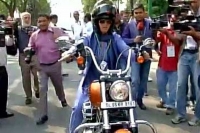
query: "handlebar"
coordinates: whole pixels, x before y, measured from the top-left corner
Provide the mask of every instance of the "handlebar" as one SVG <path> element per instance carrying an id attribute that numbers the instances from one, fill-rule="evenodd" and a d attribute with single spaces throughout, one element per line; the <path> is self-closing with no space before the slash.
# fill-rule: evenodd
<path id="1" fill-rule="evenodd" d="M 119 59 L 125 51 L 129 50 L 128 55 L 127 61 L 127 65 L 125 70 L 119 69 L 117 69 L 117 67 L 116 68 L 117 70 L 112 70 L 106 69 L 108 70 L 102 70 L 98 64 L 94 54 L 91 48 L 87 46 L 84 46 L 83 41 L 83 39 L 79 41 L 74 44 L 69 43 L 67 44 L 71 46 L 71 47 L 68 51 L 64 52 L 61 59 L 58 61 L 62 61 L 64 60 L 68 57 L 76 54 L 77 52 L 77 51 L 85 53 L 84 55 L 86 55 L 85 51 L 89 51 L 90 54 L 95 66 L 100 73 L 104 75 L 114 74 L 115 76 L 115 74 L 119 75 L 123 75 L 127 73 L 129 69 L 131 61 L 132 51 L 132 49 L 141 51 L 144 46 L 147 47 L 152 45 L 153 43 L 151 38 L 148 38 L 144 40 L 142 45 L 138 48 L 139 47 L 129 48 L 121 52 L 117 60 L 116 66 L 117 66 L 118 60 L 119 62 Z"/>
<path id="2" fill-rule="evenodd" d="M 126 49 L 120 53 L 120 54 L 117 59 L 116 68 L 117 68 L 119 61 L 120 57 L 121 59 L 122 54 L 128 50 L 136 50 L 141 51 L 144 46 L 147 46 L 145 44 L 141 45 L 138 49 L 138 47 L 131 47 L 127 49 Z M 126 69 L 125 68 L 125 70 L 126 70 Z"/>
<path id="3" fill-rule="evenodd" d="M 84 129 L 85 128 L 93 127 L 92 128 L 99 126 L 102 126 L 104 124 L 102 123 L 85 123 L 80 125 L 75 129 L 74 133 L 78 133 L 79 131 Z M 155 125 L 153 125 L 147 121 L 143 120 L 136 120 L 136 124 L 141 125 L 145 125 L 149 127 L 150 127 L 150 128 L 152 132 L 153 133 L 157 133 L 157 131 L 155 127 L 153 126 Z M 110 123 L 110 125 L 117 125 L 122 124 L 122 122 L 116 122 L 118 123 Z M 123 123 L 130 124 L 129 123 L 128 121 L 124 121 Z"/>
<path id="4" fill-rule="evenodd" d="M 110 70 L 108 69 L 105 71 L 100 68 L 97 62 L 94 54 L 91 48 L 87 46 L 85 46 L 85 49 L 88 50 L 91 55 L 92 61 L 93 59 L 94 64 L 97 69 L 101 74 L 106 75 L 113 74 L 122 75 L 127 73 L 129 69 L 131 61 L 132 50 L 130 48 L 129 51 L 128 56 L 126 69 L 123 71 L 121 69 L 115 70 Z"/>

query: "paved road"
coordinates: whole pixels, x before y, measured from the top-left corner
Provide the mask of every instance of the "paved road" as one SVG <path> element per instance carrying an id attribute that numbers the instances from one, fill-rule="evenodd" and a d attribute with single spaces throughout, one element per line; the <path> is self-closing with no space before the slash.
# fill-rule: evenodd
<path id="1" fill-rule="evenodd" d="M 9 111 L 15 113 L 15 116 L 12 118 L 0 120 L 0 133 L 65 133 L 66 128 L 68 124 L 70 115 L 71 107 L 62 108 L 56 96 L 53 88 L 51 83 L 49 83 L 50 87 L 49 88 L 49 115 L 50 119 L 49 119 L 48 123 L 42 126 L 36 126 L 35 121 L 37 117 L 37 110 L 38 100 L 34 98 L 34 103 L 30 106 L 25 106 L 24 101 L 24 93 L 22 88 L 20 72 L 20 68 L 18 66 L 17 59 L 14 57 L 10 57 L 8 66 L 9 76 Z M 138 110 L 139 118 L 142 119 L 148 120 L 153 123 L 156 127 L 159 133 L 199 133 L 200 127 L 190 127 L 186 124 L 177 125 L 175 126 L 171 124 L 170 120 L 173 116 L 166 116 L 164 110 L 157 109 L 155 106 L 158 101 L 156 88 L 155 86 L 155 82 L 151 82 L 153 83 L 149 83 L 149 94 L 151 95 L 145 98 L 145 102 L 148 107 L 148 111 L 142 111 Z M 69 73 L 71 76 L 63 78 L 65 88 L 66 96 L 70 106 L 72 107 L 75 96 L 76 90 L 80 77 L 77 73 L 76 65 L 72 63 L 68 65 L 64 65 L 65 69 L 64 71 Z M 151 71 L 151 77 L 155 80 L 155 75 L 156 63 L 153 63 Z M 140 133 L 151 133 L 149 129 L 141 125 L 140 129 L 141 129 Z M 189 118 L 192 112 L 188 112 L 190 113 Z"/>

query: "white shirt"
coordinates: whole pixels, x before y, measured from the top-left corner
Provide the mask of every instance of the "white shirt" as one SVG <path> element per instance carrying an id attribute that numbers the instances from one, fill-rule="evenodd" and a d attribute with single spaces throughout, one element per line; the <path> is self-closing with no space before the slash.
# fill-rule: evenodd
<path id="1" fill-rule="evenodd" d="M 81 38 L 82 30 L 83 32 L 83 27 L 81 21 L 76 22 L 76 21 L 72 23 L 71 27 L 74 35 L 74 39 L 77 40 L 79 40 Z"/>
<path id="2" fill-rule="evenodd" d="M 90 21 L 86 23 L 84 28 L 83 29 L 83 35 L 90 35 L 93 31 L 93 25 L 91 21 Z"/>
<path id="3" fill-rule="evenodd" d="M 186 42 L 185 49 L 192 49 L 190 50 L 195 49 L 196 49 L 198 45 L 197 44 L 197 43 L 193 38 L 192 36 L 187 36 Z M 200 7 L 199 7 L 198 11 L 196 15 L 196 16 L 200 16 Z"/>
<path id="4" fill-rule="evenodd" d="M 192 50 L 197 48 L 197 43 L 193 38 L 192 36 L 187 36 L 186 41 L 185 49 L 189 49 Z"/>
<path id="5" fill-rule="evenodd" d="M 12 46 L 14 44 L 14 40 L 8 36 L 6 36 L 5 39 L 5 44 L 6 46 L 2 47 L 0 47 L 0 66 L 6 66 L 7 64 L 7 52 L 6 47 L 7 46 Z"/>
<path id="6" fill-rule="evenodd" d="M 56 27 L 54 23 L 50 22 L 49 26 L 52 27 Z"/>

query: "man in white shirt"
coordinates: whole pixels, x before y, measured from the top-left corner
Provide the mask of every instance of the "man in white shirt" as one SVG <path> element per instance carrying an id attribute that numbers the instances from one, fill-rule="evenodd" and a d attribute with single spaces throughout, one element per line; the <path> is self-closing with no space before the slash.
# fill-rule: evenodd
<path id="1" fill-rule="evenodd" d="M 83 29 L 83 35 L 90 35 L 93 31 L 93 25 L 91 21 L 91 14 L 90 13 L 86 13 L 84 17 L 85 27 Z"/>
<path id="2" fill-rule="evenodd" d="M 81 38 L 82 34 L 83 28 L 82 29 L 83 26 L 80 20 L 79 19 L 79 12 L 77 11 L 76 10 L 73 14 L 75 20 L 72 24 L 71 27 L 74 37 L 75 41 L 79 40 Z"/>
<path id="3" fill-rule="evenodd" d="M 7 51 L 6 47 L 9 46 L 15 45 L 14 44 L 14 42 L 12 37 L 8 36 L 6 36 L 5 40 L 3 36 L 3 39 L 1 34 L 0 47 L 0 118 L 8 118 L 14 116 L 14 114 L 6 112 L 7 104 L 8 87 L 8 74 L 6 69 L 7 61 Z"/>
<path id="4" fill-rule="evenodd" d="M 75 42 L 79 40 L 81 37 L 83 33 L 83 26 L 79 18 L 79 12 L 77 11 L 76 10 L 73 14 L 75 20 L 72 24 L 71 27 L 74 37 Z M 78 73 L 78 74 L 82 74 L 83 71 L 81 69 Z"/>
<path id="5" fill-rule="evenodd" d="M 55 27 L 53 26 L 57 26 L 58 18 L 59 17 L 55 14 L 51 14 L 50 17 L 50 22 L 51 20 L 50 25 L 50 26 Z"/>

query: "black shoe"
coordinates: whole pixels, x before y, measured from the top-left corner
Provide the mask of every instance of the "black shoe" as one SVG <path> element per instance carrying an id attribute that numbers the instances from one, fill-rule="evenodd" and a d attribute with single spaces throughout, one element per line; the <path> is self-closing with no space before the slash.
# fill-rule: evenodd
<path id="1" fill-rule="evenodd" d="M 12 113 L 5 112 L 4 114 L 0 114 L 0 119 L 2 119 L 12 117 L 15 115 Z"/>
<path id="2" fill-rule="evenodd" d="M 66 74 L 62 74 L 63 77 L 68 77 L 69 75 L 67 72 Z"/>
<path id="3" fill-rule="evenodd" d="M 67 107 L 68 105 L 66 100 L 62 101 L 61 100 L 62 107 Z"/>
<path id="4" fill-rule="evenodd" d="M 146 110 L 147 108 L 143 103 L 142 99 L 137 99 L 137 103 L 141 110 Z"/>
<path id="5" fill-rule="evenodd" d="M 26 98 L 25 103 L 27 105 L 28 105 L 32 104 L 32 99 L 30 98 Z"/>
<path id="6" fill-rule="evenodd" d="M 141 100 L 137 100 L 137 103 L 140 109 L 142 110 L 146 110 L 147 108 L 143 103 L 143 101 Z"/>
<path id="7" fill-rule="evenodd" d="M 36 123 L 37 125 L 41 125 L 47 122 L 48 120 L 48 116 L 44 115 L 46 116 L 41 117 Z"/>
<path id="8" fill-rule="evenodd" d="M 142 110 L 147 110 L 147 107 L 142 103 L 143 104 L 138 104 L 139 108 Z"/>
<path id="9" fill-rule="evenodd" d="M 41 97 L 39 95 L 39 92 L 35 92 L 35 97 L 37 98 Z"/>

